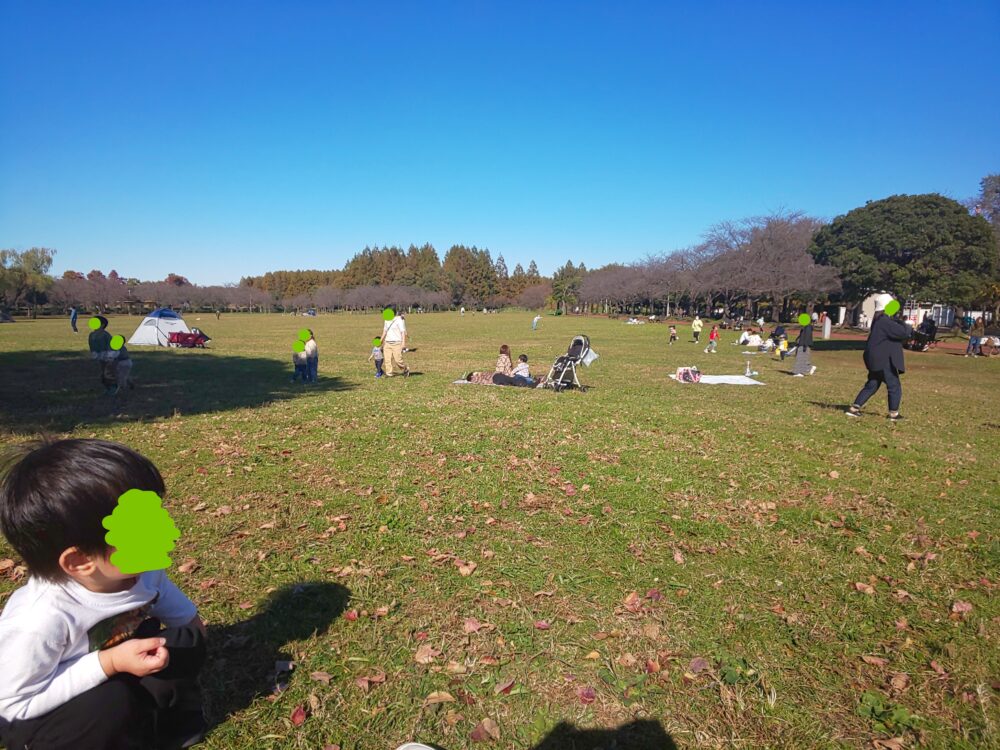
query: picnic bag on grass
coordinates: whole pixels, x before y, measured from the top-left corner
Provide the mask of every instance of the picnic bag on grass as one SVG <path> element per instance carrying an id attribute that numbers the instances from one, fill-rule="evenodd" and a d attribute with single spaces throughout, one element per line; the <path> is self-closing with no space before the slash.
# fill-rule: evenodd
<path id="1" fill-rule="evenodd" d="M 701 374 L 697 367 L 681 367 L 677 369 L 675 376 L 678 382 L 687 383 L 695 383 L 699 382 L 701 378 Z"/>

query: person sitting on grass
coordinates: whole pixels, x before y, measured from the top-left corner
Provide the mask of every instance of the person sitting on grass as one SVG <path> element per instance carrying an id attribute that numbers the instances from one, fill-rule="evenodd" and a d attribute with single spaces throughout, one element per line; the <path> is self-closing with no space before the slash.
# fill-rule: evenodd
<path id="1" fill-rule="evenodd" d="M 112 562 L 103 520 L 114 513 L 121 495 L 135 489 L 163 495 L 165 487 L 160 472 L 148 459 L 120 444 L 94 439 L 73 439 L 27 445 L 11 457 L 9 468 L 0 479 L 0 531 L 28 567 L 28 582 L 9 597 L 0 616 L 0 661 L 4 673 L 0 691 L 0 739 L 9 750 L 57 748 L 187 748 L 201 741 L 206 729 L 196 678 L 205 657 L 205 628 L 192 601 L 160 570 L 127 575 Z"/>
<path id="2" fill-rule="evenodd" d="M 533 380 L 529 383 L 524 377 L 516 379 L 510 356 L 509 345 L 505 344 L 500 347 L 500 353 L 493 372 L 476 371 L 468 373 L 464 379 L 470 382 L 478 384 L 509 385 L 527 387 L 533 387 L 537 382 Z M 524 359 L 525 367 L 527 362 L 527 355 L 521 355 Z"/>
<path id="3" fill-rule="evenodd" d="M 519 385 L 524 385 L 532 388 L 536 382 L 531 376 L 528 364 L 528 358 L 526 354 L 520 354 L 518 358 L 518 363 L 513 370 L 512 376 Z"/>
<path id="4" fill-rule="evenodd" d="M 509 346 L 505 344 L 500 347 L 500 352 L 495 367 L 495 372 L 510 377 L 513 375 L 513 368 L 511 359 Z"/>

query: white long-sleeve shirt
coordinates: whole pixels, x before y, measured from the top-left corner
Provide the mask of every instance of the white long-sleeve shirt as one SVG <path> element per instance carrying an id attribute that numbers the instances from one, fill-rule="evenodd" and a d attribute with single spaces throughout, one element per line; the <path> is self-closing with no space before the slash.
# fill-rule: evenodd
<path id="1" fill-rule="evenodd" d="M 38 717 L 107 680 L 99 661 L 98 651 L 124 641 L 144 619 L 155 616 L 167 627 L 184 625 L 195 617 L 198 609 L 161 570 L 140 574 L 131 589 L 114 593 L 92 592 L 73 580 L 55 583 L 34 577 L 10 596 L 0 618 L 0 720 L 7 722 Z"/>

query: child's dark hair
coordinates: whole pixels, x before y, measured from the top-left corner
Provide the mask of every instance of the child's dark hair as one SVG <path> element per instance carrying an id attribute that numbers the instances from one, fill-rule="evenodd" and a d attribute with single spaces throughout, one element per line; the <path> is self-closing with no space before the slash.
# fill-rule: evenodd
<path id="1" fill-rule="evenodd" d="M 527 355 L 522 353 L 518 357 L 518 361 L 521 362 L 527 363 L 528 359 Z"/>
<path id="2" fill-rule="evenodd" d="M 34 575 L 55 581 L 66 578 L 59 564 L 59 557 L 66 548 L 76 547 L 85 554 L 98 555 L 108 550 L 102 520 L 113 513 L 120 496 L 130 489 L 151 491 L 163 496 L 165 488 L 161 474 L 151 461 L 124 445 L 97 439 L 68 439 L 55 441 L 45 440 L 24 445 L 9 455 L 0 474 L 0 530 Z"/>

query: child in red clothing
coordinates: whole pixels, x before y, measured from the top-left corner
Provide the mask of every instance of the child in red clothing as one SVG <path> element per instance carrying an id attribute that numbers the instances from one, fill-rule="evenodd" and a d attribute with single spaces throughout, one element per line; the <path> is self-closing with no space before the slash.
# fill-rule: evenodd
<path id="1" fill-rule="evenodd" d="M 719 338 L 718 324 L 712 326 L 709 336 L 709 343 L 705 350 L 705 353 L 717 353 L 717 346 Z"/>

